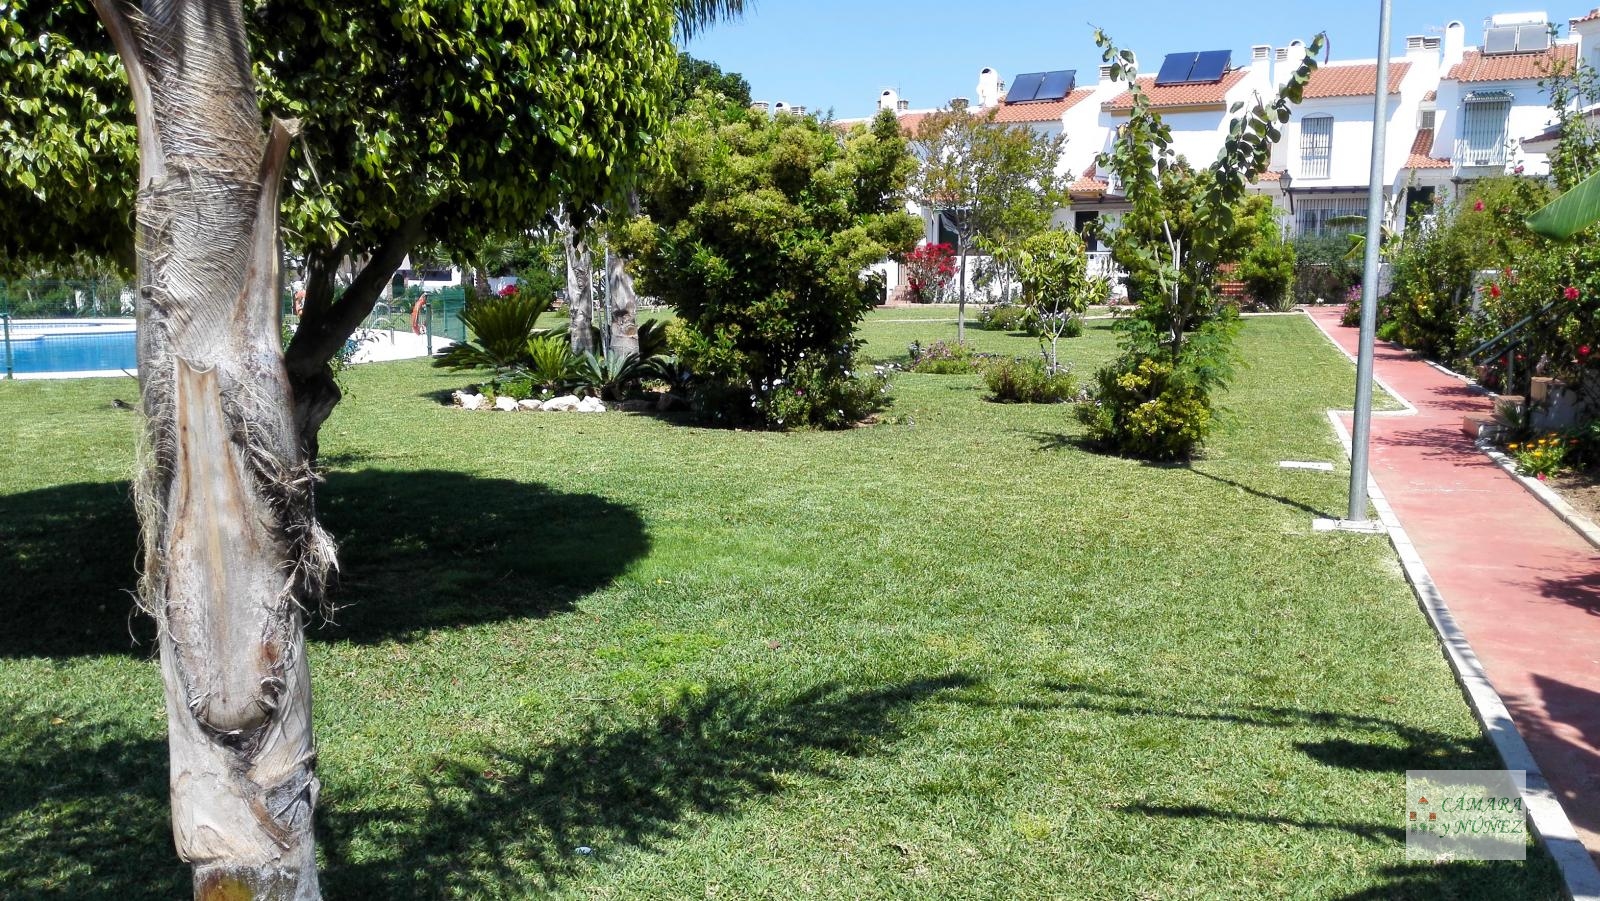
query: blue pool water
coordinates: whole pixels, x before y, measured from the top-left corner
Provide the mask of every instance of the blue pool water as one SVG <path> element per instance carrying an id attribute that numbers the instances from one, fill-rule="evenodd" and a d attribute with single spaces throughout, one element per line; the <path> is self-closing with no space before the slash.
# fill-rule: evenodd
<path id="1" fill-rule="evenodd" d="M 69 372 L 134 370 L 136 366 L 135 333 L 129 329 L 102 333 L 28 334 L 26 330 L 13 328 L 10 344 L 12 370 L 19 374 Z"/>

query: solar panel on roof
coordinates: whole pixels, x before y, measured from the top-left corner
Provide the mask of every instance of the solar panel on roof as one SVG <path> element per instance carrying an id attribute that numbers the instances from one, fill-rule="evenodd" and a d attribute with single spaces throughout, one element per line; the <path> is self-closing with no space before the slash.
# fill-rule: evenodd
<path id="1" fill-rule="evenodd" d="M 1158 86 L 1182 84 L 1187 83 L 1189 76 L 1198 55 L 1197 53 L 1173 53 L 1166 56 L 1154 83 Z"/>
<path id="2" fill-rule="evenodd" d="M 1504 27 L 1502 28 L 1490 28 L 1485 33 L 1483 52 L 1487 55 L 1517 52 L 1517 27 Z"/>
<path id="3" fill-rule="evenodd" d="M 1034 99 L 1040 101 L 1054 101 L 1063 99 L 1072 91 L 1075 85 L 1075 70 L 1058 70 L 1045 73 L 1043 81 Z"/>
<path id="4" fill-rule="evenodd" d="M 1542 51 L 1548 49 L 1552 43 L 1548 25 L 1540 24 L 1529 24 L 1518 27 L 1518 37 L 1517 46 L 1518 52 Z"/>
<path id="5" fill-rule="evenodd" d="M 1017 76 L 1013 81 L 1005 99 L 1006 103 L 1020 103 L 1034 100 L 1043 81 L 1046 73 L 1026 73 Z"/>
<path id="6" fill-rule="evenodd" d="M 1225 50 L 1200 52 L 1187 80 L 1190 83 L 1208 83 L 1220 81 L 1226 72 L 1231 60 L 1231 51 Z"/>

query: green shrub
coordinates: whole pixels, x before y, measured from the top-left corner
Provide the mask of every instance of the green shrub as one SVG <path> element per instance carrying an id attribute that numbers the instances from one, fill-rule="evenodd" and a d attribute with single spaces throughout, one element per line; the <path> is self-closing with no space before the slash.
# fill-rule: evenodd
<path id="1" fill-rule="evenodd" d="M 1079 404 L 1075 415 L 1087 427 L 1089 440 L 1106 449 L 1144 459 L 1162 461 L 1188 458 L 1206 436 L 1211 426 L 1212 414 L 1208 395 L 1196 373 L 1156 358 L 1128 355 L 1098 372 L 1092 398 Z"/>
<path id="2" fill-rule="evenodd" d="M 916 341 L 910 347 L 910 370 L 917 373 L 946 375 L 979 373 L 994 356 L 975 352 L 969 346 L 943 341 L 939 341 L 925 347 Z"/>
<path id="3" fill-rule="evenodd" d="M 578 375 L 579 358 L 571 349 L 566 337 L 562 335 L 541 335 L 526 340 L 526 369 L 528 377 L 541 394 L 547 395 L 564 390 L 573 385 Z"/>
<path id="4" fill-rule="evenodd" d="M 1008 303 L 1001 303 L 983 307 L 973 325 L 979 329 L 993 331 L 1017 332 L 1028 331 L 1031 311 L 1020 305 Z"/>
<path id="5" fill-rule="evenodd" d="M 847 369 L 840 373 L 825 360 L 806 359 L 793 370 L 791 379 L 770 391 L 767 407 L 774 428 L 797 428 L 842 429 L 862 421 L 887 406 L 889 398 L 889 384 L 886 375 L 869 367 L 864 371 Z"/>
<path id="6" fill-rule="evenodd" d="M 1005 403 L 1060 403 L 1076 397 L 1076 381 L 1072 374 L 1063 368 L 1051 373 L 1042 360 L 1001 359 L 989 365 L 985 372 L 985 380 L 994 401 Z"/>
<path id="7" fill-rule="evenodd" d="M 476 301 L 462 311 L 460 318 L 467 327 L 472 339 L 454 344 L 436 357 L 433 366 L 455 370 L 490 368 L 507 373 L 523 368 L 528 364 L 529 338 L 534 332 L 538 318 L 549 308 L 552 299 L 527 292 L 518 292 L 511 295 Z"/>

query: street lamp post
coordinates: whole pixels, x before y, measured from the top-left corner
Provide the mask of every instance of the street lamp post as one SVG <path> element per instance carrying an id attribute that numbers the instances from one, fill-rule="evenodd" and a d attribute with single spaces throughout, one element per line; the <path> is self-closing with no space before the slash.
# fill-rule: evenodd
<path id="1" fill-rule="evenodd" d="M 1391 0 L 1380 0 L 1379 46 L 1374 107 L 1371 167 L 1369 182 L 1359 347 L 1351 454 L 1351 476 L 1346 523 L 1365 524 L 1367 520 L 1369 457 L 1375 336 L 1380 253 L 1384 211 L 1385 140 L 1388 108 Z"/>

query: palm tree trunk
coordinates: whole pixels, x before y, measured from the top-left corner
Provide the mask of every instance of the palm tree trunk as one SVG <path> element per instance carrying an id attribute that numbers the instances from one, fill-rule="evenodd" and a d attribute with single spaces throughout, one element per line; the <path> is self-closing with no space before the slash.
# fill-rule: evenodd
<path id="1" fill-rule="evenodd" d="M 593 301 L 593 281 L 592 254 L 586 238 L 573 222 L 570 213 L 563 217 L 561 228 L 565 251 L 567 270 L 567 292 L 569 311 L 569 336 L 572 350 L 579 354 L 593 353 L 595 348 L 592 333 Z"/>
<path id="2" fill-rule="evenodd" d="M 613 247 L 607 262 L 608 298 L 610 313 L 610 346 L 612 354 L 619 359 L 639 353 L 637 310 L 637 295 L 633 279 L 627 268 L 628 258 Z M 627 214 L 631 218 L 640 214 L 640 201 L 637 192 L 629 192 L 627 199 Z"/>
<path id="3" fill-rule="evenodd" d="M 192 866 L 196 898 L 309 899 L 319 898 L 312 825 L 317 793 L 309 672 L 303 645 L 302 608 L 317 605 L 333 559 L 332 544 L 315 522 L 310 471 L 293 427 L 289 383 L 280 352 L 278 189 L 295 123 L 275 122 L 270 135 L 263 133 L 239 2 L 176 1 L 137 12 L 120 0 L 94 0 L 129 74 L 139 131 L 138 260 L 138 348 L 145 444 L 136 485 L 145 556 L 140 601 L 157 621 L 168 722 L 172 821 L 178 855 Z"/>

